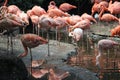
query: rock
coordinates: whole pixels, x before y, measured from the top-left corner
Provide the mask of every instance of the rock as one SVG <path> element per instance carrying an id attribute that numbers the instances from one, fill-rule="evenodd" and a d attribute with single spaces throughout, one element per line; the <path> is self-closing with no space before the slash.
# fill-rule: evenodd
<path id="1" fill-rule="evenodd" d="M 74 67 L 66 65 L 58 67 L 58 69 L 61 69 L 69 72 L 70 74 L 71 75 L 64 80 L 99 80 L 95 73 L 92 72 L 86 69 L 78 67 Z"/>
<path id="2" fill-rule="evenodd" d="M 22 60 L 18 58 L 4 58 L 6 57 L 2 58 L 0 56 L 0 80 L 28 80 L 28 72 Z"/>

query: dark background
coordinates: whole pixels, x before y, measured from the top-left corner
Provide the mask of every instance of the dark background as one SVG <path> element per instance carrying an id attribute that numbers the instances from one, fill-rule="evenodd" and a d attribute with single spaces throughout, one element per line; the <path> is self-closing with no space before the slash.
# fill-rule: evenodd
<path id="1" fill-rule="evenodd" d="M 84 13 L 85 12 L 89 14 L 91 14 L 91 8 L 93 4 L 92 4 L 90 0 L 54 0 L 57 6 L 58 6 L 62 3 L 66 2 L 71 4 L 77 6 L 77 8 L 69 11 L 69 14 L 76 14 L 80 15 Z M 46 10 L 47 10 L 48 6 L 50 1 L 53 1 L 51 0 L 8 0 L 8 2 L 7 6 L 10 5 L 17 5 L 21 10 L 26 11 L 29 9 L 30 9 L 35 5 L 36 5 L 40 6 Z M 0 5 L 2 6 L 5 0 L 0 0 Z"/>

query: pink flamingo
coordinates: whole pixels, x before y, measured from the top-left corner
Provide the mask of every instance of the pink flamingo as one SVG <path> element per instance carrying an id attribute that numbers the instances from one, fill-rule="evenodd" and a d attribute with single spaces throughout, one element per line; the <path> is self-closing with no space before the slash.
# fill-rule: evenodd
<path id="1" fill-rule="evenodd" d="M 75 41 L 79 41 L 83 36 L 83 30 L 80 28 L 76 28 L 71 32 L 69 33 L 69 37 L 70 35 Z"/>
<path id="2" fill-rule="evenodd" d="M 47 31 L 48 43 L 49 41 L 49 32 L 52 27 L 58 26 L 58 25 L 53 18 L 46 16 L 41 16 L 39 19 L 39 28 L 41 29 L 42 28 L 46 30 Z M 50 56 L 49 49 L 49 43 L 48 46 L 48 56 Z"/>
<path id="3" fill-rule="evenodd" d="M 106 39 L 102 39 L 101 41 L 100 39 L 97 45 L 98 45 L 98 55 L 96 57 L 96 67 L 97 65 L 100 69 L 101 68 L 99 58 L 100 58 L 102 54 L 102 50 L 107 50 L 112 48 L 117 45 L 119 45 L 119 43 L 112 40 Z"/>
<path id="4" fill-rule="evenodd" d="M 33 34 L 23 34 L 21 37 L 21 41 L 24 48 L 25 52 L 17 56 L 20 57 L 25 57 L 28 53 L 28 47 L 30 49 L 31 63 L 31 74 L 32 72 L 32 55 L 31 48 L 34 48 L 42 44 L 44 44 L 48 43 L 48 41 L 41 37 L 37 35 Z"/>
<path id="5" fill-rule="evenodd" d="M 114 35 L 120 36 L 120 25 L 117 25 L 116 27 L 111 30 L 111 36 L 116 36 Z"/>
<path id="6" fill-rule="evenodd" d="M 69 10 L 77 8 L 77 7 L 68 3 L 62 3 L 59 7 L 59 9 L 65 12 L 69 11 Z"/>

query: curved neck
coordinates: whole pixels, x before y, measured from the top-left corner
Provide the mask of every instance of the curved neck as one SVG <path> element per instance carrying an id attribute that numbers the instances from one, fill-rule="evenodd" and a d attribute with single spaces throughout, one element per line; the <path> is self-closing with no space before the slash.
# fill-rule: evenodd
<path id="1" fill-rule="evenodd" d="M 8 0 L 5 0 L 4 4 L 2 5 L 5 6 L 6 6 L 8 2 Z"/>
<path id="2" fill-rule="evenodd" d="M 99 14 L 99 19 L 100 21 L 103 13 L 104 13 L 105 9 L 103 6 L 101 6 L 102 8 L 101 12 Z"/>
<path id="3" fill-rule="evenodd" d="M 112 0 L 110 0 L 109 5 L 109 7 L 112 3 Z"/>
<path id="4" fill-rule="evenodd" d="M 19 56 L 20 57 L 25 57 L 28 53 L 28 49 L 22 42 L 23 46 L 24 49 L 26 51 Z"/>

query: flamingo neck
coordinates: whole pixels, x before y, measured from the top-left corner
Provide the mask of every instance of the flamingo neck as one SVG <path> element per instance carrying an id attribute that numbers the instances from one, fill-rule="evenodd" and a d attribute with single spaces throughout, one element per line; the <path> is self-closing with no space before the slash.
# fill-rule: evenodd
<path id="1" fill-rule="evenodd" d="M 104 8 L 103 8 L 100 13 L 99 16 L 99 20 L 101 20 L 102 15 L 104 12 Z"/>
<path id="2" fill-rule="evenodd" d="M 109 7 L 112 3 L 112 0 L 110 0 L 109 5 Z"/>
<path id="3" fill-rule="evenodd" d="M 8 0 L 5 0 L 5 4 L 4 2 L 3 6 L 6 6 L 8 2 Z"/>
<path id="4" fill-rule="evenodd" d="M 19 57 L 25 57 L 28 53 L 28 49 L 24 44 L 23 47 L 25 51 L 25 52 L 20 55 Z"/>

